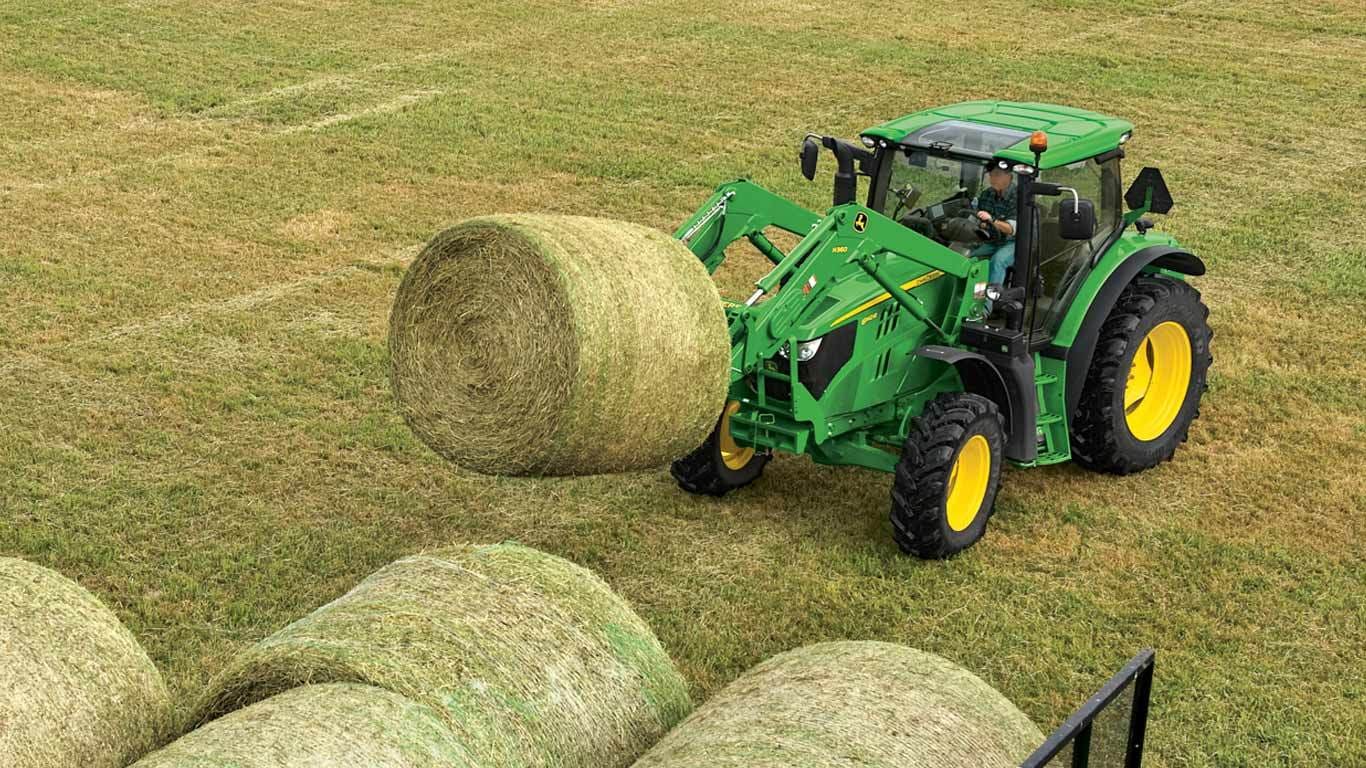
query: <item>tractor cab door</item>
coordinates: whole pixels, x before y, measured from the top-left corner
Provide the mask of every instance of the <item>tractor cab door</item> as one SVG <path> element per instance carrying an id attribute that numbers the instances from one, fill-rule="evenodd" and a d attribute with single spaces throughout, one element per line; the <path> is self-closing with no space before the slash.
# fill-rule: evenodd
<path id="1" fill-rule="evenodd" d="M 1044 743 L 1021 764 L 1021 768 L 1141 768 L 1154 667 L 1154 653 L 1151 649 L 1140 652 L 1132 659 L 1046 739 Z"/>
<path id="2" fill-rule="evenodd" d="M 1075 189 L 1081 198 L 1093 202 L 1097 227 L 1091 240 L 1068 240 L 1061 237 L 1059 216 L 1062 201 L 1071 197 L 1069 192 L 1059 197 L 1039 197 L 1036 260 L 1038 276 L 1028 308 L 1027 322 L 1034 330 L 1051 334 L 1057 329 L 1077 291 L 1104 251 L 1121 231 L 1123 204 L 1118 153 L 1104 155 L 1042 172 L 1039 180 Z"/>

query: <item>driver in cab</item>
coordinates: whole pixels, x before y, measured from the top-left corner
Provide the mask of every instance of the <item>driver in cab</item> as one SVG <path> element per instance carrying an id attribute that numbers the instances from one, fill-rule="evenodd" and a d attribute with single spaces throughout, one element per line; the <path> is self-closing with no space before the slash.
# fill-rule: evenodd
<path id="1" fill-rule="evenodd" d="M 974 204 L 983 242 L 971 251 L 970 258 L 990 258 L 989 283 L 1003 284 L 1006 272 L 1015 263 L 1015 244 L 1017 205 L 1016 189 L 1009 162 L 1002 160 L 993 160 L 989 168 L 987 178 L 988 183 L 977 196 Z"/>

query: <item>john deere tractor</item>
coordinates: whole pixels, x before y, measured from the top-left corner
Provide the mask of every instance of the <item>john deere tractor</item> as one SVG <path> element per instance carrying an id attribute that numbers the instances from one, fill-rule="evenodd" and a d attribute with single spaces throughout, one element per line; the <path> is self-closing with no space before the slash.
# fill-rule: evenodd
<path id="1" fill-rule="evenodd" d="M 799 153 L 804 177 L 813 179 L 822 147 L 835 156 L 833 207 L 819 215 L 743 179 L 724 184 L 675 234 L 714 274 L 732 244 L 744 239 L 773 264 L 747 297 L 726 304 L 733 355 L 728 402 L 707 442 L 672 465 L 672 474 L 685 491 L 719 496 L 757 480 L 775 452 L 809 455 L 817 463 L 856 466 L 892 473 L 891 520 L 895 540 L 904 551 L 926 558 L 951 557 L 983 537 L 1006 463 L 1031 468 L 1074 460 L 1087 469 L 1119 474 L 1141 471 L 1171 458 L 1197 414 L 1211 359 L 1207 308 L 1185 278 L 1205 274 L 1204 263 L 1146 218 L 1167 212 L 1173 203 L 1159 170 L 1145 167 L 1123 192 L 1120 166 L 1134 125 L 1090 111 L 1042 104 L 978 101 L 921 111 L 863 131 L 860 144 L 812 134 Z M 974 205 L 992 165 L 1011 173 L 1016 204 L 1011 225 L 998 227 Z M 1001 283 L 992 285 L 980 245 L 1000 235 L 1014 234 L 1015 260 Z M 775 242 L 777 229 L 800 238 L 784 252 Z"/>

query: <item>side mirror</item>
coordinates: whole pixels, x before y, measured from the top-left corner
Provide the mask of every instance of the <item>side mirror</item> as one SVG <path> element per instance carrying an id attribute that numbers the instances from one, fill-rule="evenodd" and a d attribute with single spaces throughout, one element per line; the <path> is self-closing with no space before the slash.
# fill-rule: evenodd
<path id="1" fill-rule="evenodd" d="M 820 149 L 820 145 L 810 138 L 804 140 L 800 154 L 801 168 L 802 175 L 809 181 L 814 180 Z"/>
<path id="2" fill-rule="evenodd" d="M 1076 241 L 1093 239 L 1095 233 L 1096 225 L 1094 206 L 1091 200 L 1075 198 L 1069 198 L 1062 200 L 1059 211 L 1059 234 L 1063 239 Z"/>

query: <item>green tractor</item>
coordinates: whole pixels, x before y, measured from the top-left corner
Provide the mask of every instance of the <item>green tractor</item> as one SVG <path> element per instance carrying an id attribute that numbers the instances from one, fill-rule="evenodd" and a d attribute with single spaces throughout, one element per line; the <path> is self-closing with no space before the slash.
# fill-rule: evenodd
<path id="1" fill-rule="evenodd" d="M 808 135 L 800 155 L 803 175 L 812 180 L 822 146 L 835 155 L 834 205 L 821 216 L 743 179 L 723 185 L 675 234 L 714 274 L 732 244 L 744 238 L 774 265 L 743 301 L 725 301 L 733 354 L 728 401 L 709 440 L 670 468 L 679 485 L 689 492 L 719 496 L 756 480 L 775 451 L 807 455 L 820 464 L 858 466 L 892 473 L 891 523 L 900 548 L 923 558 L 948 558 L 981 539 L 995 502 L 1005 462 L 1028 468 L 1073 460 L 1089 469 L 1118 474 L 1144 470 L 1172 457 L 1196 416 L 1211 359 L 1207 308 L 1185 277 L 1204 275 L 1204 263 L 1144 217 L 1167 212 L 1173 203 L 1159 170 L 1145 167 L 1122 192 L 1120 166 L 1133 124 L 1093 112 L 1044 104 L 976 101 L 923 111 L 865 130 L 860 146 L 830 137 Z M 992 166 L 1009 173 L 1014 207 L 1004 216 L 979 215 L 976 204 Z M 1015 242 L 1014 264 L 993 284 L 980 247 L 1009 233 Z M 801 238 L 785 252 L 774 242 L 776 228 Z M 865 203 L 858 202 L 859 177 L 868 179 Z"/>

